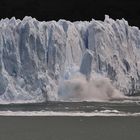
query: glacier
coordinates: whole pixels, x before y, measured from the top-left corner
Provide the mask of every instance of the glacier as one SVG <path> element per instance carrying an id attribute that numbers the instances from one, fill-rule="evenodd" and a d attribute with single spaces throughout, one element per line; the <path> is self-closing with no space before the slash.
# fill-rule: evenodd
<path id="1" fill-rule="evenodd" d="M 9 19 L 8 18 L 0 20 L 0 103 L 7 102 L 5 103 L 32 102 L 45 102 L 49 100 L 54 101 L 58 100 L 60 85 L 71 78 L 75 73 L 80 73 L 86 77 L 86 83 L 93 76 L 98 74 L 99 75 L 109 79 L 113 87 L 119 91 L 123 95 L 133 95 L 140 91 L 140 31 L 138 27 L 133 26 L 129 26 L 128 22 L 124 19 L 118 20 L 120 19 L 114 20 L 106 15 L 104 21 L 96 20 L 92 19 L 90 22 L 86 21 L 81 21 L 71 22 L 65 20 L 42 22 L 30 17 L 26 17 L 22 20 L 13 18 Z"/>

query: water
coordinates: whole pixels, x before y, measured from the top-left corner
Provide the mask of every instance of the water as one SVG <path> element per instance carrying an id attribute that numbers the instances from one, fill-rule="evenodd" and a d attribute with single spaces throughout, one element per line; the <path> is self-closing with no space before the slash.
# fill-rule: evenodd
<path id="1" fill-rule="evenodd" d="M 48 117 L 44 116 L 40 117 L 17 117 L 13 116 L 15 117 L 0 117 L 0 125 L 1 123 L 0 132 L 0 139 L 3 140 L 139 140 L 140 138 L 140 132 L 139 134 L 140 126 L 140 118 L 138 117 L 74 117 L 54 116 Z"/>
<path id="2" fill-rule="evenodd" d="M 117 100 L 106 102 L 52 102 L 33 104 L 14 104 L 0 105 L 0 140 L 60 140 L 102 140 L 121 140 L 119 139 L 128 140 L 140 140 L 140 134 L 139 132 L 140 128 L 140 101 L 138 97 L 133 97 L 129 100 Z"/>
<path id="3" fill-rule="evenodd" d="M 35 103 L 17 104 L 10 104 L 0 105 L 0 115 L 3 116 L 15 116 L 13 115 L 20 116 L 140 116 L 140 101 L 139 97 L 130 97 L 129 99 L 125 100 L 114 100 L 106 102 L 64 102 L 58 101 L 60 102 L 55 102 L 49 101 L 45 103 Z"/>

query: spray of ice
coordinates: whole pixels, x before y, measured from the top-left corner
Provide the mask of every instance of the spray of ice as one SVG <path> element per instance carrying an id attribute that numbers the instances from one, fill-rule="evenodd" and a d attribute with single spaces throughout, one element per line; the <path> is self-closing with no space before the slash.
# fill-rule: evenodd
<path id="1" fill-rule="evenodd" d="M 92 65 L 93 55 L 92 51 L 87 50 L 84 54 L 81 63 L 80 70 L 76 72 L 69 76 L 69 77 L 70 78 L 63 81 L 63 79 L 60 83 L 58 90 L 58 96 L 60 100 L 69 101 L 105 101 L 115 99 L 119 99 L 124 98 L 124 95 L 119 92 L 119 91 L 115 89 L 111 83 L 111 80 L 107 78 L 96 73 L 97 74 L 93 74 L 91 73 Z"/>
<path id="2" fill-rule="evenodd" d="M 122 94 L 116 89 L 114 87 L 109 79 L 102 76 L 96 75 L 93 74 L 90 79 L 89 82 L 84 75 L 80 74 L 77 74 L 68 80 L 64 80 L 60 85 L 58 91 L 58 96 L 60 100 L 69 101 L 106 101 L 114 99 L 119 99 L 124 98 L 126 97 Z"/>

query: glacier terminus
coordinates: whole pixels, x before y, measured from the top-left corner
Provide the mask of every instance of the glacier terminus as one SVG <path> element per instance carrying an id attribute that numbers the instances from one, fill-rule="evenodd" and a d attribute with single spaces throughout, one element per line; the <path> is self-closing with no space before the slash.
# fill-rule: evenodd
<path id="1" fill-rule="evenodd" d="M 106 15 L 104 21 L 101 21 L 92 19 L 90 22 L 86 21 L 81 21 L 71 22 L 65 20 L 42 22 L 30 17 L 26 17 L 22 20 L 13 18 L 9 19 L 8 18 L 0 20 L 0 101 L 6 103 L 29 102 L 44 102 L 49 100 L 56 101 L 61 99 L 65 100 L 66 99 L 82 101 L 90 99 L 94 101 L 94 94 L 96 99 L 103 95 L 105 99 L 124 96 L 125 95 L 134 95 L 140 91 L 140 31 L 138 27 L 128 25 L 128 22 L 124 19 L 118 20 L 113 20 Z M 106 91 L 106 94 L 102 93 Z"/>

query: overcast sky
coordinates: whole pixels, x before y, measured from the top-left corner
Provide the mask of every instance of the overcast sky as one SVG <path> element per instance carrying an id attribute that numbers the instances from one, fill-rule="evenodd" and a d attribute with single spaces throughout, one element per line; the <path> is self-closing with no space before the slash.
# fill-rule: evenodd
<path id="1" fill-rule="evenodd" d="M 92 18 L 102 20 L 104 19 L 104 15 L 107 14 L 111 17 L 115 19 L 118 18 L 124 18 L 129 21 L 129 24 L 132 25 L 139 26 L 140 28 L 140 7 L 139 0 L 68 0 L 19 0 L 0 0 L 0 18 L 10 17 L 14 16 L 21 19 L 26 15 L 34 17 L 38 19 L 39 20 L 46 20 L 44 21 L 51 20 L 57 20 L 61 18 L 73 21 L 80 20 L 91 20 Z"/>

